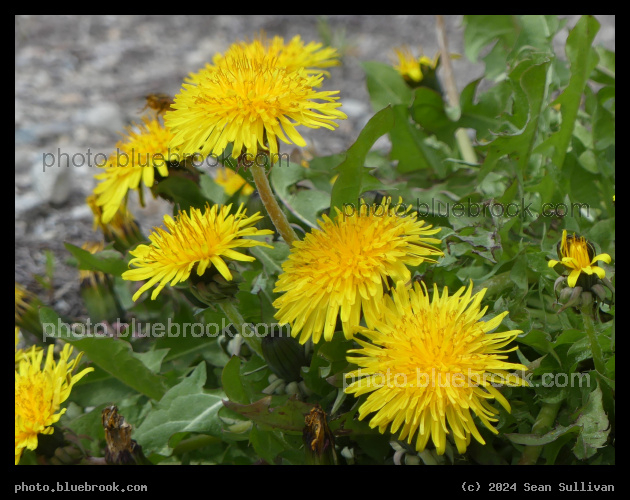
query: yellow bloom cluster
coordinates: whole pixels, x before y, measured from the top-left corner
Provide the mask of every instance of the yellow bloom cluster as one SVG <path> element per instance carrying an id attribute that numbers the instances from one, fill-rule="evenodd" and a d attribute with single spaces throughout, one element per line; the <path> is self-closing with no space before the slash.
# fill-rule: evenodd
<path id="1" fill-rule="evenodd" d="M 54 358 L 54 344 L 48 347 L 45 361 L 42 367 L 44 350 L 33 348 L 20 354 L 18 362 L 18 352 L 16 352 L 15 387 L 15 464 L 17 465 L 25 449 L 33 450 L 37 448 L 38 442 L 38 434 L 52 434 L 54 430 L 52 425 L 57 422 L 66 409 L 61 409 L 60 405 L 68 398 L 75 383 L 95 369 L 88 367 L 76 374 L 72 374 L 79 364 L 82 353 L 70 360 L 73 348 L 70 344 L 65 344 L 57 362 Z"/>

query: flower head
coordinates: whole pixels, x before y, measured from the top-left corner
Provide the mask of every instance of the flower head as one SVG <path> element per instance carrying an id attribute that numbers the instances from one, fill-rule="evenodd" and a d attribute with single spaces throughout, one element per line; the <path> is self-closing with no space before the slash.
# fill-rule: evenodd
<path id="1" fill-rule="evenodd" d="M 186 80 L 189 83 L 197 84 L 202 74 L 207 71 L 211 71 L 219 67 L 230 67 L 228 62 L 231 58 L 245 56 L 250 59 L 266 58 L 277 67 L 286 69 L 288 73 L 303 69 L 306 75 L 322 74 L 326 76 L 331 76 L 324 68 L 340 65 L 339 56 L 336 49 L 331 47 L 323 47 L 322 43 L 311 42 L 306 45 L 298 34 L 286 44 L 283 37 L 276 36 L 270 41 L 263 33 L 250 42 L 241 41 L 231 45 L 225 53 L 219 53 L 214 56 L 212 64 L 206 64 L 205 68 L 197 73 L 190 74 Z"/>
<path id="2" fill-rule="evenodd" d="M 350 350 L 348 360 L 358 365 L 359 369 L 347 374 L 345 378 L 353 380 L 344 391 L 357 396 L 371 393 L 359 409 L 359 419 L 364 419 L 368 414 L 376 412 L 370 419 L 370 428 L 378 427 L 382 434 L 391 423 L 391 432 L 396 433 L 400 429 L 399 439 L 406 439 L 410 445 L 417 431 L 416 449 L 422 452 L 431 436 L 439 455 L 445 452 L 446 434 L 452 434 L 459 453 L 464 453 L 472 435 L 480 443 L 485 444 L 473 420 L 472 411 L 492 433 L 499 433 L 490 423 L 497 420 L 498 411 L 488 403 L 488 399 L 496 399 L 505 409 L 510 410 L 509 401 L 491 384 L 526 385 L 522 379 L 506 370 L 526 370 L 525 366 L 508 362 L 505 353 L 516 349 L 501 350 L 521 332 L 517 330 L 490 334 L 501 322 L 507 311 L 488 321 L 480 321 L 488 308 L 479 309 L 485 290 L 472 296 L 472 283 L 467 289 L 463 287 L 449 298 L 447 287 L 440 296 L 435 285 L 432 301 L 424 284 L 415 283 L 413 290 L 399 282 L 391 297 L 385 296 L 384 314 L 374 330 L 361 330 L 362 335 L 368 340 L 355 339 L 363 348 Z"/>
<path id="3" fill-rule="evenodd" d="M 296 336 L 301 332 L 300 342 L 304 344 L 311 336 L 316 344 L 323 334 L 326 341 L 332 340 L 338 314 L 340 316 L 346 338 L 352 338 L 354 327 L 359 325 L 362 310 L 369 326 L 378 315 L 378 310 L 388 279 L 407 282 L 412 278 L 408 266 L 416 266 L 425 261 L 435 262 L 433 258 L 444 254 L 432 245 L 441 241 L 427 236 L 436 234 L 440 229 L 433 229 L 417 218 L 411 207 L 401 210 L 400 204 L 391 205 L 391 199 L 383 199 L 381 204 L 368 205 L 362 202 L 356 213 L 339 212 L 334 221 L 326 216 L 318 222 L 321 228 L 306 235 L 303 241 L 294 242 L 288 259 L 283 265 L 284 272 L 278 279 L 274 292 L 284 293 L 273 304 L 278 310 L 275 316 L 280 322 L 292 324 L 292 335 Z"/>
<path id="4" fill-rule="evenodd" d="M 439 61 L 439 52 L 436 56 L 434 60 L 432 60 L 424 55 L 418 58 L 414 56 L 408 47 L 402 47 L 394 49 L 398 59 L 398 64 L 393 67 L 403 76 L 403 78 L 411 84 L 418 84 L 424 79 L 423 69 L 428 70 L 435 70 Z"/>
<path id="5" fill-rule="evenodd" d="M 150 245 L 138 245 L 130 254 L 134 257 L 129 264 L 137 267 L 122 274 L 123 279 L 136 281 L 141 280 L 148 280 L 133 296 L 134 301 L 146 290 L 157 284 L 151 296 L 153 301 L 168 282 L 173 286 L 188 279 L 194 268 L 199 277 L 213 264 L 226 281 L 232 281 L 232 274 L 223 259 L 251 262 L 256 259 L 236 251 L 234 249 L 261 246 L 271 247 L 266 243 L 246 237 L 273 234 L 270 230 L 259 230 L 251 226 L 262 217 L 257 214 L 247 217 L 242 204 L 235 214 L 230 214 L 231 205 L 220 207 L 206 205 L 205 211 L 191 207 L 190 213 L 180 212 L 175 219 L 165 214 L 164 223 L 167 229 L 157 228 L 149 235 Z"/>
<path id="6" fill-rule="evenodd" d="M 274 155 L 278 155 L 278 140 L 304 147 L 305 141 L 296 129 L 297 124 L 313 128 L 324 127 L 333 130 L 337 125 L 334 120 L 347 118 L 345 114 L 337 109 L 341 104 L 336 102 L 338 91 L 318 91 L 314 90 L 322 81 L 324 75 L 309 76 L 303 68 L 293 71 L 277 66 L 275 60 L 266 56 L 252 57 L 238 45 L 220 66 L 202 69 L 196 77 L 194 85 L 186 84 L 180 94 L 176 96 L 172 111 L 166 113 L 165 122 L 175 135 L 170 146 L 179 149 L 184 156 L 199 154 L 204 157 L 210 154 L 221 155 L 229 143 L 233 143 L 232 156 L 237 159 L 244 151 L 253 157 L 261 150 L 268 150 Z"/>
<path id="7" fill-rule="evenodd" d="M 38 441 L 37 434 L 52 434 L 54 430 L 51 426 L 59 420 L 65 409 L 60 409 L 60 405 L 69 397 L 73 385 L 94 368 L 87 368 L 76 374 L 73 374 L 83 353 L 70 360 L 73 348 L 70 344 L 66 344 L 59 356 L 59 360 L 55 362 L 53 353 L 54 345 L 49 346 L 43 368 L 42 364 L 44 353 L 42 349 L 31 349 L 23 354 L 15 371 L 15 463 L 18 463 L 25 448 L 32 450 L 37 448 Z"/>
<path id="8" fill-rule="evenodd" d="M 557 248 L 558 256 L 561 260 L 550 260 L 548 264 L 551 268 L 559 264 L 571 270 L 567 280 L 569 287 L 575 287 L 578 283 L 582 272 L 590 276 L 594 274 L 600 279 L 605 279 L 605 270 L 598 266 L 597 262 L 600 261 L 610 263 L 611 259 L 610 255 L 603 253 L 595 256 L 595 250 L 592 244 L 583 237 L 579 237 L 575 235 L 567 237 L 567 231 L 563 230 L 562 238 Z M 587 286 L 585 288 L 591 288 Z"/>
<path id="9" fill-rule="evenodd" d="M 150 119 L 145 117 L 142 122 L 136 125 L 127 129 L 127 137 L 117 144 L 117 151 L 110 156 L 107 163 L 104 167 L 104 172 L 95 177 L 101 181 L 94 189 L 94 194 L 97 195 L 96 204 L 102 207 L 102 222 L 107 223 L 111 221 L 121 206 L 129 190 L 143 189 L 141 183 L 150 188 L 154 185 L 156 169 L 162 177 L 168 176 L 169 144 L 174 135 L 156 118 Z"/>

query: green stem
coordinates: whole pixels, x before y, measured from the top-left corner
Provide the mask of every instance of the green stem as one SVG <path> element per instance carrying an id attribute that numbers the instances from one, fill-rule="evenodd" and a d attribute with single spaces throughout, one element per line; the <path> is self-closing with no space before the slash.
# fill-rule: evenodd
<path id="1" fill-rule="evenodd" d="M 456 85 L 448 47 L 446 32 L 443 16 L 436 14 L 436 25 L 440 57 L 443 66 L 444 80 L 447 96 L 450 106 L 459 110 L 458 117 L 461 112 L 459 101 L 459 96 Z M 478 161 L 469 137 L 465 129 L 460 128 L 456 130 L 455 135 L 462 159 L 468 163 L 476 164 Z"/>
<path id="2" fill-rule="evenodd" d="M 234 326 L 239 333 L 241 333 L 244 340 L 251 350 L 263 358 L 261 342 L 261 338 L 257 334 L 244 320 L 242 316 L 232 301 L 225 300 L 218 303 L 220 307 L 228 319 Z M 247 332 L 246 334 L 244 330 L 244 325 Z"/>
<path id="3" fill-rule="evenodd" d="M 603 375 L 606 373 L 604 360 L 602 350 L 597 338 L 593 320 L 591 315 L 592 303 L 587 306 L 580 309 L 585 329 L 589 339 L 595 367 L 596 371 Z"/>
<path id="4" fill-rule="evenodd" d="M 606 377 L 606 368 L 603 354 L 597 336 L 592 315 L 592 303 L 581 307 L 581 314 L 586 332 L 589 339 L 590 345 L 599 386 L 602 393 L 602 403 L 605 411 L 611 424 L 611 428 L 614 430 L 615 421 L 614 396 L 610 387 L 602 377 Z"/>
<path id="5" fill-rule="evenodd" d="M 256 186 L 261 199 L 269 215 L 272 222 L 285 242 L 290 246 L 298 239 L 296 234 L 290 225 L 284 213 L 280 207 L 271 189 L 266 173 L 265 168 L 257 165 L 252 165 L 251 169 Z"/>
<path id="6" fill-rule="evenodd" d="M 550 431 L 554 423 L 561 405 L 559 401 L 558 403 L 544 403 L 532 428 L 532 433 L 539 435 L 542 435 Z M 518 463 L 520 465 L 535 465 L 542 451 L 543 447 L 541 444 L 537 446 L 526 446 L 522 456 Z"/>

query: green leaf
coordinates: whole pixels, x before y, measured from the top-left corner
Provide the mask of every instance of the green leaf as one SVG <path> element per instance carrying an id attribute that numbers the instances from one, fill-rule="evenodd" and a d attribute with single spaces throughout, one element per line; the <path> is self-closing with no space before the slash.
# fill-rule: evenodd
<path id="1" fill-rule="evenodd" d="M 598 62 L 599 57 L 592 47 L 592 43 L 599 29 L 599 22 L 593 16 L 582 16 L 576 25 L 569 34 L 566 44 L 566 53 L 571 65 L 571 75 L 569 83 L 562 93 L 552 104 L 554 105 L 561 104 L 562 123 L 559 130 L 553 134 L 538 147 L 537 152 L 547 152 L 553 148 L 552 162 L 559 170 L 563 167 L 580 106 L 585 87 L 592 72 Z"/>
<path id="2" fill-rule="evenodd" d="M 245 404 L 249 404 L 250 400 L 244 387 L 240 372 L 240 368 L 241 362 L 240 358 L 236 356 L 232 356 L 230 360 L 226 365 L 223 370 L 221 378 L 223 389 L 230 400 L 237 403 Z"/>
<path id="3" fill-rule="evenodd" d="M 50 308 L 42 307 L 40 311 L 40 318 L 44 327 L 44 331 L 48 336 L 61 339 L 72 344 L 77 350 L 85 353 L 89 360 L 126 385 L 151 398 L 159 400 L 165 392 L 165 383 L 162 377 L 151 372 L 144 363 L 135 357 L 131 346 L 127 341 L 111 337 L 86 337 L 86 334 L 93 334 L 98 325 L 93 325 L 91 331 L 85 324 L 79 333 L 74 325 L 71 332 L 68 325 L 62 322 L 59 316 Z"/>
<path id="4" fill-rule="evenodd" d="M 582 426 L 582 430 L 573 449 L 575 455 L 578 459 L 583 460 L 590 458 L 597 453 L 597 449 L 604 447 L 610 432 L 609 421 L 602 404 L 602 390 L 598 387 L 591 392 L 587 403 L 583 408 L 575 424 Z"/>
<path id="5" fill-rule="evenodd" d="M 525 125 L 514 134 L 499 135 L 493 142 L 488 145 L 488 154 L 476 179 L 479 183 L 491 172 L 500 158 L 508 154 L 514 154 L 517 159 L 517 163 L 521 172 L 525 172 L 534 149 L 535 142 L 537 135 L 540 114 L 543 110 L 544 98 L 547 91 L 547 81 L 549 61 L 538 64 L 534 64 L 532 60 L 524 60 L 510 74 L 511 78 L 518 78 L 518 84 L 527 102 L 528 113 Z M 520 91 L 515 88 L 517 96 Z"/>
<path id="6" fill-rule="evenodd" d="M 476 62 L 480 52 L 485 46 L 498 39 L 504 39 L 511 42 L 506 44 L 511 45 L 515 39 L 518 25 L 516 17 L 509 15 L 465 15 L 463 18 L 463 23 L 465 27 L 464 36 L 465 54 L 472 62 Z"/>
<path id="7" fill-rule="evenodd" d="M 361 64 L 367 76 L 367 85 L 370 98 L 374 111 L 378 111 L 388 106 L 393 105 L 402 104 L 406 106 L 410 104 L 412 97 L 412 92 L 405 82 L 401 75 L 392 66 L 378 62 L 363 62 Z"/>
<path id="8" fill-rule="evenodd" d="M 157 194 L 161 194 L 171 201 L 182 211 L 188 211 L 191 207 L 199 209 L 203 209 L 210 200 L 204 196 L 196 183 L 190 179 L 178 176 L 170 176 L 161 181 L 154 189 Z"/>
<path id="9" fill-rule="evenodd" d="M 88 251 L 69 243 L 64 243 L 65 248 L 78 260 L 80 270 L 86 270 L 99 271 L 116 276 L 121 276 L 123 272 L 128 271 L 128 264 L 120 253 L 114 250 L 108 249 L 93 254 Z"/>
<path id="10" fill-rule="evenodd" d="M 392 146 L 390 157 L 394 160 L 398 160 L 397 170 L 402 173 L 428 168 L 433 170 L 440 177 L 444 177 L 446 171 L 443 163 L 444 155 L 427 143 L 428 137 L 427 133 L 410 120 L 408 106 L 398 105 L 393 108 L 395 120 L 390 135 Z M 425 119 L 429 113 L 435 114 L 435 108 L 418 104 L 418 119 Z M 426 95 L 430 94 L 434 91 L 427 90 Z"/>
<path id="11" fill-rule="evenodd" d="M 270 464 L 274 463 L 276 458 L 281 452 L 291 448 L 281 437 L 281 435 L 277 432 L 269 430 L 262 430 L 255 425 L 251 430 L 249 436 L 250 442 L 259 456 Z"/>
<path id="12" fill-rule="evenodd" d="M 217 204 L 225 204 L 229 197 L 222 186 L 218 185 L 210 176 L 205 174 L 201 174 L 199 180 L 199 185 L 200 191 L 203 197 L 208 199 Z"/>
<path id="13" fill-rule="evenodd" d="M 394 125 L 394 113 L 391 107 L 387 107 L 375 114 L 369 121 L 359 135 L 355 143 L 348 149 L 346 158 L 337 168 L 339 175 L 333 187 L 330 204 L 331 210 L 336 207 L 342 210 L 344 203 L 356 203 L 363 189 L 364 162 L 367 154 L 377 139 L 391 130 Z"/>
<path id="14" fill-rule="evenodd" d="M 225 395 L 219 390 L 209 394 L 202 389 L 206 381 L 206 368 L 205 363 L 200 363 L 189 376 L 185 378 L 177 385 L 168 390 L 163 397 L 148 414 L 134 434 L 135 439 L 143 448 L 146 454 L 153 452 L 163 455 L 169 455 L 172 450 L 169 446 L 169 440 L 174 434 L 182 432 L 194 432 L 207 434 L 217 437 L 222 437 L 221 423 L 217 413 L 223 406 L 223 399 Z"/>
<path id="15" fill-rule="evenodd" d="M 329 206 L 330 193 L 314 188 L 310 189 L 296 186 L 297 183 L 306 179 L 307 169 L 298 164 L 290 163 L 287 165 L 274 167 L 270 174 L 270 178 L 271 184 L 275 193 L 282 203 L 288 210 L 292 214 L 299 220 L 309 226 L 314 228 L 318 227 L 316 222 L 318 213 Z"/>

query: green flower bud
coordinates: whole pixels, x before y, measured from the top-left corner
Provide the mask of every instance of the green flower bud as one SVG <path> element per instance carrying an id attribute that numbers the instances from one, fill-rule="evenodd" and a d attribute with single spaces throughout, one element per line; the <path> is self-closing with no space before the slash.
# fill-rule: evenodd
<path id="1" fill-rule="evenodd" d="M 273 331 L 262 339 L 262 350 L 264 358 L 272 372 L 287 382 L 298 382 L 301 378 L 301 367 L 308 364 L 306 359 L 304 347 L 283 328 L 279 328 L 279 331 Z"/>

